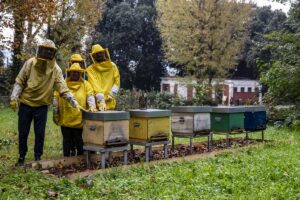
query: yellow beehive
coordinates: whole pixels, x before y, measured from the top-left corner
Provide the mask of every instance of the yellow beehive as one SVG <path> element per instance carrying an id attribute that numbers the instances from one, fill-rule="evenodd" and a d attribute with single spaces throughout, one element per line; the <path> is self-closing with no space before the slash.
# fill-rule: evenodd
<path id="1" fill-rule="evenodd" d="M 129 136 L 130 140 L 155 141 L 164 140 L 168 140 L 169 136 L 170 128 L 170 121 L 171 111 L 167 110 L 148 109 L 146 110 L 131 110 L 130 113 L 130 125 Z"/>

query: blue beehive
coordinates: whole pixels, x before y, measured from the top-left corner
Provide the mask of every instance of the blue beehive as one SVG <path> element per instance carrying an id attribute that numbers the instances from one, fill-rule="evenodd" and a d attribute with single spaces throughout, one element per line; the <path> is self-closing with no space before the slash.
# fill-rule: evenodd
<path id="1" fill-rule="evenodd" d="M 266 128 L 266 115 L 267 107 L 265 106 L 246 106 L 244 116 L 245 114 L 244 123 L 244 127 L 246 131 L 254 131 L 265 130 Z"/>

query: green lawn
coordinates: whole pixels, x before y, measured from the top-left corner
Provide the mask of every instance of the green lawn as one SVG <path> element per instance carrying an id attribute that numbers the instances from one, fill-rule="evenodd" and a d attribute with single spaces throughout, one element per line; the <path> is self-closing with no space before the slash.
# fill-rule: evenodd
<path id="1" fill-rule="evenodd" d="M 67 180 L 43 175 L 39 172 L 21 168 L 12 167 L 17 158 L 17 114 L 7 109 L 1 109 L 0 114 L 0 199 L 41 199 L 45 198 L 74 199 L 300 199 L 300 131 L 294 131 L 283 129 L 277 130 L 271 126 L 266 132 L 266 139 L 274 140 L 263 145 L 259 143 L 245 149 L 238 153 L 224 153 L 212 158 L 196 161 L 148 166 L 135 167 L 125 171 L 115 170 L 109 173 L 97 175 L 71 182 Z M 56 158 L 60 157 L 62 153 L 60 130 L 52 122 L 52 117 L 49 113 L 43 159 Z M 30 132 L 28 160 L 33 160 L 33 132 Z M 256 138 L 261 135 L 255 134 Z"/>

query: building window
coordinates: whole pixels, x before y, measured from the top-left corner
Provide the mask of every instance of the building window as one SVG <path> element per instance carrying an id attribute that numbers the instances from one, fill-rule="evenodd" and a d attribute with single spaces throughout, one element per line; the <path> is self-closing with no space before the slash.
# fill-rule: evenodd
<path id="1" fill-rule="evenodd" d="M 241 92 L 245 92 L 245 88 L 243 87 L 241 87 Z"/>
<path id="2" fill-rule="evenodd" d="M 252 92 L 252 88 L 250 87 L 248 87 L 248 92 Z"/>
<path id="3" fill-rule="evenodd" d="M 162 84 L 162 91 L 165 92 L 170 92 L 170 84 Z"/>
<path id="4" fill-rule="evenodd" d="M 234 87 L 233 90 L 235 94 L 237 91 L 237 87 Z"/>

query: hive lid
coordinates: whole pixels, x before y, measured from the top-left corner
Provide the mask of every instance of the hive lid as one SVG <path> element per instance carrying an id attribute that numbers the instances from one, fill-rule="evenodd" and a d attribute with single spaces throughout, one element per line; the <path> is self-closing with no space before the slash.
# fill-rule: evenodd
<path id="1" fill-rule="evenodd" d="M 210 106 L 176 106 L 171 108 L 172 112 L 177 113 L 175 112 L 180 113 L 210 113 L 212 111 L 212 107 Z"/>
<path id="2" fill-rule="evenodd" d="M 132 117 L 142 117 L 147 118 L 164 117 L 169 117 L 171 114 L 171 110 L 152 109 L 141 110 L 139 109 L 135 109 L 133 110 L 129 110 L 131 118 Z"/>
<path id="3" fill-rule="evenodd" d="M 83 112 L 82 117 L 83 115 L 83 119 L 91 120 L 104 121 L 110 121 L 125 120 L 129 120 L 129 112 L 121 111 L 100 111 L 96 112 Z"/>
<path id="4" fill-rule="evenodd" d="M 245 107 L 243 106 L 220 106 L 216 107 L 212 107 L 212 112 L 215 113 L 238 113 L 245 112 Z"/>
<path id="5" fill-rule="evenodd" d="M 267 111 L 267 106 L 260 105 L 258 106 L 245 106 L 245 112 L 254 112 Z"/>

